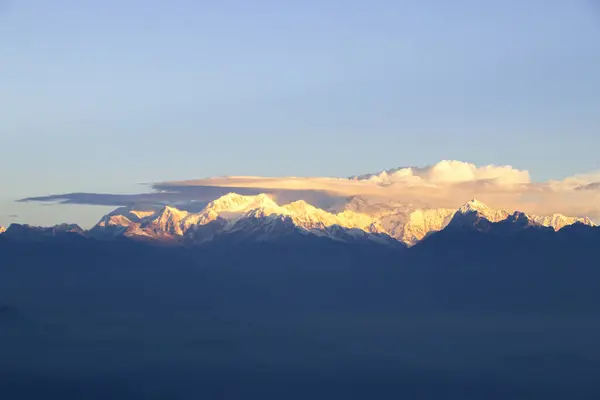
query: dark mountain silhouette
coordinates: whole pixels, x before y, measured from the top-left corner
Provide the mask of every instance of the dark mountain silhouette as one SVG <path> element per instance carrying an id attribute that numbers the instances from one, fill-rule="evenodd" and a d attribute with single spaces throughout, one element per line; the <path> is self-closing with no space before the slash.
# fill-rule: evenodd
<path id="1" fill-rule="evenodd" d="M 26 241 L 39 241 L 56 239 L 71 240 L 81 239 L 85 236 L 85 232 L 82 228 L 75 224 L 62 224 L 51 227 L 44 227 L 16 224 L 11 224 L 7 230 L 0 236 L 3 238 Z"/>
<path id="2" fill-rule="evenodd" d="M 413 248 L 394 247 L 369 240 L 351 243 L 289 230 L 283 219 L 270 229 L 283 229 L 278 241 L 249 240 L 263 232 L 264 226 L 250 234 L 188 246 L 165 246 L 118 237 L 109 241 L 87 237 L 74 227 L 45 229 L 14 225 L 0 239 L 0 395 L 4 398 L 35 398 L 54 394 L 62 398 L 262 398 L 376 398 L 471 399 L 595 399 L 600 394 L 597 341 L 600 329 L 597 310 L 600 299 L 599 229 L 576 223 L 555 232 L 533 224 L 518 213 L 481 231 L 465 224 L 434 233 Z"/>

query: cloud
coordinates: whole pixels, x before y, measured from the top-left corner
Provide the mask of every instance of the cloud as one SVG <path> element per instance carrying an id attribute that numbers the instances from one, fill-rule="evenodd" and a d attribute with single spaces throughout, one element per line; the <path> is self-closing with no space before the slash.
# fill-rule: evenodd
<path id="1" fill-rule="evenodd" d="M 529 172 L 506 165 L 491 165 L 477 166 L 471 163 L 446 160 L 427 167 L 406 167 L 346 178 L 312 177 L 273 177 L 241 176 L 219 177 L 185 181 L 165 182 L 154 184 L 150 192 L 131 195 L 76 193 L 24 199 L 22 201 L 51 201 L 72 204 L 92 204 L 122 206 L 138 204 L 169 204 L 192 211 L 203 206 L 209 201 L 229 192 L 244 194 L 271 193 L 281 203 L 302 199 L 322 208 L 334 208 L 343 204 L 351 197 L 360 196 L 372 202 L 414 203 L 424 207 L 456 208 L 472 198 L 476 198 L 495 208 L 504 208 L 510 211 L 516 210 L 543 215 L 551 214 L 556 212 L 572 216 L 589 216 L 600 221 L 600 172 L 575 175 L 559 181 L 533 182 Z"/>
<path id="2" fill-rule="evenodd" d="M 455 208 L 472 198 L 477 198 L 493 207 L 539 214 L 561 213 L 573 216 L 589 216 L 600 220 L 600 195 L 597 190 L 600 179 L 600 173 L 593 173 L 576 175 L 560 181 L 533 182 L 528 171 L 515 168 L 508 165 L 492 165 L 478 166 L 466 162 L 446 160 L 427 167 L 405 167 L 347 178 L 301 177 L 227 177 L 163 183 L 160 187 L 208 186 L 253 188 L 268 192 L 311 190 L 325 194 L 329 198 L 343 198 L 359 196 L 375 201 L 420 203 L 425 206 Z"/>
<path id="3" fill-rule="evenodd" d="M 600 191 L 600 182 L 595 182 L 576 187 L 575 190 L 581 191 L 579 190 L 591 191 L 593 190 Z"/>
<path id="4" fill-rule="evenodd" d="M 552 180 L 548 182 L 548 186 L 549 186 L 556 190 L 570 190 L 575 189 L 586 186 L 591 184 L 593 189 L 593 184 L 600 182 L 600 171 L 589 173 L 583 174 L 579 174 L 568 177 L 560 181 L 556 181 Z"/>
<path id="5" fill-rule="evenodd" d="M 282 203 L 286 203 L 301 199 L 305 200 L 313 204 L 319 204 L 327 209 L 345 200 L 337 196 L 330 196 L 324 192 L 316 190 L 298 190 L 274 189 L 270 190 L 260 187 L 254 187 L 218 186 L 180 185 L 172 183 L 156 184 L 151 187 L 153 191 L 136 194 L 79 193 L 70 193 L 26 198 L 18 200 L 19 203 L 41 202 L 45 205 L 61 204 L 66 205 L 89 205 L 119 207 L 123 206 L 154 207 L 165 205 L 171 205 L 183 210 L 194 212 L 200 211 L 209 202 L 228 193 L 233 192 L 244 195 L 254 195 L 266 192 L 273 194 Z"/>
<path id="6" fill-rule="evenodd" d="M 519 170 L 509 166 L 502 166 L 490 165 L 479 167 L 473 164 L 459 161 L 449 160 L 444 160 L 432 166 L 423 168 L 415 167 L 408 167 L 385 171 L 378 173 L 354 177 L 355 180 L 369 180 L 378 183 L 388 184 L 393 183 L 400 182 L 413 185 L 444 185 L 471 182 L 479 182 L 498 185 L 517 185 L 530 183 L 530 176 L 528 171 Z"/>

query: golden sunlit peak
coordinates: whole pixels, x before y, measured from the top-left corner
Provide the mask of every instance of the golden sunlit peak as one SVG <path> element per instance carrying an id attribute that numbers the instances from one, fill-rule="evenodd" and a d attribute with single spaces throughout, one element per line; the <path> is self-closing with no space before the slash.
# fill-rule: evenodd
<path id="1" fill-rule="evenodd" d="M 473 198 L 462 206 L 461 207 L 458 211 L 464 212 L 473 211 L 477 211 L 486 209 L 490 208 L 488 206 L 474 198 Z"/>

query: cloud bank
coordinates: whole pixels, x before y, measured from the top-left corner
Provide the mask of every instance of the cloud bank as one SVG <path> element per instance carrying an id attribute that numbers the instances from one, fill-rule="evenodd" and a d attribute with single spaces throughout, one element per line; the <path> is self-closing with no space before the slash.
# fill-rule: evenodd
<path id="1" fill-rule="evenodd" d="M 152 185 L 153 191 L 136 195 L 123 195 L 78 193 L 23 199 L 23 201 L 57 201 L 62 203 L 124 206 L 138 204 L 169 204 L 192 211 L 203 206 L 209 201 L 229 192 L 244 194 L 269 193 L 275 195 L 280 203 L 302 199 L 322 208 L 329 209 L 342 206 L 350 198 L 359 196 L 372 203 L 411 203 L 418 207 L 433 207 L 456 208 L 472 198 L 476 198 L 494 208 L 503 208 L 509 211 L 517 210 L 540 215 L 548 215 L 556 213 L 579 217 L 588 216 L 600 223 L 600 171 L 572 176 L 559 181 L 534 182 L 529 172 L 506 165 L 491 165 L 477 166 L 468 162 L 446 160 L 427 167 L 404 167 L 375 173 L 343 178 L 315 177 L 273 177 L 239 176 L 219 177 L 185 181 L 163 182 Z"/>
<path id="2" fill-rule="evenodd" d="M 490 165 L 479 167 L 473 164 L 459 161 L 445 160 L 431 166 L 423 168 L 409 167 L 385 171 L 378 173 L 353 177 L 352 179 L 359 180 L 368 180 L 377 183 L 403 183 L 415 186 L 441 186 L 469 182 L 484 182 L 507 186 L 530 183 L 530 176 L 528 171 L 520 170 L 516 169 L 511 166 L 500 166 Z"/>
<path id="3" fill-rule="evenodd" d="M 202 187 L 241 188 L 272 192 L 290 192 L 308 190 L 322 194 L 324 198 L 345 198 L 359 196 L 374 202 L 384 202 L 413 203 L 428 207 L 439 207 L 456 208 L 472 198 L 477 198 L 495 208 L 504 208 L 510 211 L 518 210 L 543 215 L 560 213 L 571 216 L 588 216 L 596 220 L 600 220 L 600 172 L 572 176 L 560 181 L 533 182 L 528 171 L 515 168 L 508 165 L 491 165 L 477 166 L 471 163 L 459 161 L 446 160 L 427 167 L 407 167 L 346 178 L 300 177 L 227 177 L 163 183 L 159 185 L 162 189 L 188 187 Z"/>

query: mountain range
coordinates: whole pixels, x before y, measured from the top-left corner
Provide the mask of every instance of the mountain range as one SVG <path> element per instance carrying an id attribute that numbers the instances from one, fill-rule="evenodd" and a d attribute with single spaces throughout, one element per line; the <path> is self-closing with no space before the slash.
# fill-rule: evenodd
<path id="1" fill-rule="evenodd" d="M 344 398 L 600 399 L 597 306 L 600 302 L 600 272 L 598 261 L 600 230 L 588 218 L 546 217 L 495 209 L 473 199 L 457 209 L 431 209 L 411 204 L 376 204 L 354 197 L 338 212 L 323 210 L 301 201 L 280 205 L 268 195 L 244 196 L 232 193 L 206 204 L 198 213 L 167 206 L 119 208 L 105 216 L 89 231 L 68 223 L 46 228 L 13 224 L 0 237 L 0 372 L 0 398 L 11 398 L 82 398 L 82 387 L 102 398 L 235 398 L 240 385 L 246 390 L 240 398 L 308 398 L 329 388 L 326 398 Z M 317 382 L 308 390 L 301 391 L 305 382 Z"/>
<path id="2" fill-rule="evenodd" d="M 482 232 L 501 230 L 506 233 L 532 228 L 542 231 L 558 231 L 569 225 L 578 224 L 594 227 L 594 223 L 587 217 L 568 217 L 558 213 L 548 216 L 532 215 L 517 211 L 512 213 L 502 209 L 496 210 L 473 198 L 456 210 L 444 208 L 425 208 L 407 204 L 373 204 L 359 197 L 351 198 L 339 212 L 328 211 L 313 206 L 302 200 L 279 206 L 270 195 L 262 194 L 251 196 L 230 193 L 208 203 L 200 212 L 190 212 L 170 206 L 154 207 L 121 207 L 106 215 L 90 230 L 85 231 L 76 225 L 63 224 L 47 228 L 13 224 L 6 230 L 0 227 L 0 231 L 6 237 L 21 238 L 64 236 L 74 235 L 106 240 L 121 238 L 140 240 L 149 240 L 165 244 L 200 245 L 215 241 L 252 242 L 269 242 L 296 237 L 324 238 L 346 243 L 373 243 L 404 247 L 413 246 L 432 234 L 443 230 L 472 229 Z"/>

